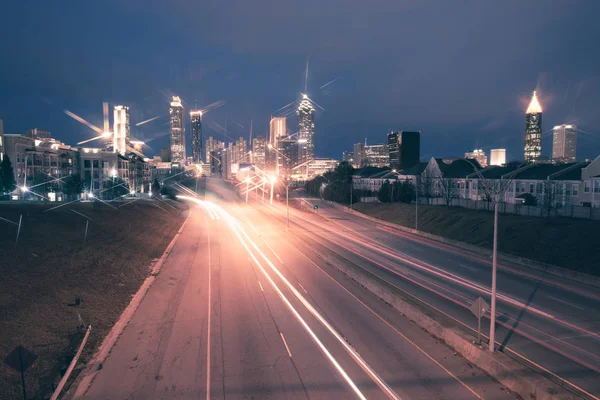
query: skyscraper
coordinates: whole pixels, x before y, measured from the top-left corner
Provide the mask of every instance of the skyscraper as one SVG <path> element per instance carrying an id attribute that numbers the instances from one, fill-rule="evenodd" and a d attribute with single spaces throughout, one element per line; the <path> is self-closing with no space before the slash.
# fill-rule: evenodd
<path id="1" fill-rule="evenodd" d="M 192 154 L 194 163 L 202 163 L 203 153 L 203 147 L 202 124 L 202 111 L 196 110 L 190 112 L 191 121 L 192 143 Z"/>
<path id="2" fill-rule="evenodd" d="M 354 158 L 354 167 L 357 168 L 361 168 L 365 166 L 365 158 L 364 143 L 360 142 L 355 144 L 354 144 L 353 148 Z"/>
<path id="3" fill-rule="evenodd" d="M 314 115 L 315 111 L 307 95 L 304 93 L 302 99 L 296 113 L 297 117 L 298 147 L 298 164 L 304 163 L 310 160 L 314 159 L 314 144 L 315 132 Z"/>
<path id="4" fill-rule="evenodd" d="M 553 143 L 552 158 L 558 161 L 565 162 L 575 162 L 576 158 L 576 147 L 577 127 L 574 125 L 563 125 L 565 124 L 553 127 Z"/>
<path id="5" fill-rule="evenodd" d="M 113 117 L 114 115 L 113 140 L 113 152 L 123 154 L 125 154 L 130 141 L 130 124 L 129 107 L 120 105 L 114 106 L 114 110 Z"/>
<path id="6" fill-rule="evenodd" d="M 215 155 L 212 153 L 219 153 L 221 149 L 224 149 L 224 142 L 217 140 L 215 140 L 211 135 L 206 141 L 206 162 L 211 165 L 211 158 Z"/>
<path id="7" fill-rule="evenodd" d="M 389 166 L 389 150 L 387 144 L 381 144 L 369 145 L 365 144 L 362 162 L 364 166 L 380 167 L 380 168 Z"/>
<path id="8" fill-rule="evenodd" d="M 466 152 L 464 156 L 466 160 L 467 159 L 475 159 L 483 168 L 487 167 L 488 163 L 487 162 L 487 157 L 485 153 L 482 149 L 476 149 L 470 152 Z"/>
<path id="9" fill-rule="evenodd" d="M 169 112 L 170 116 L 170 129 L 171 151 L 171 162 L 185 162 L 186 154 L 185 126 L 184 119 L 184 110 L 180 98 L 174 95 L 170 104 Z"/>
<path id="10" fill-rule="evenodd" d="M 506 149 L 492 149 L 490 153 L 490 165 L 497 166 L 501 166 L 506 163 Z"/>
<path id="11" fill-rule="evenodd" d="M 261 136 L 258 136 L 253 139 L 252 146 L 253 164 L 257 167 L 263 170 L 265 169 L 266 159 L 266 151 L 267 147 L 265 138 Z"/>
<path id="12" fill-rule="evenodd" d="M 399 132 L 392 132 L 388 133 L 388 142 L 389 160 L 391 168 L 398 170 L 407 169 L 417 164 L 420 160 L 420 131 L 401 131 Z"/>
<path id="13" fill-rule="evenodd" d="M 277 151 L 280 147 L 279 140 L 287 136 L 286 121 L 286 117 L 272 117 L 270 123 L 269 142 L 270 148 L 268 147 L 266 164 L 267 164 L 269 170 L 273 171 L 276 174 L 278 174 L 282 162 L 281 157 Z"/>
<path id="14" fill-rule="evenodd" d="M 247 141 L 243 137 L 239 137 L 235 142 L 233 146 L 233 150 L 232 163 L 239 163 L 250 162 L 250 158 L 248 156 L 248 152 Z"/>
<path id="15" fill-rule="evenodd" d="M 537 159 L 541 156 L 542 117 L 542 109 L 538 101 L 535 90 L 526 113 L 525 141 L 524 152 L 524 160 L 527 162 L 531 162 Z"/>

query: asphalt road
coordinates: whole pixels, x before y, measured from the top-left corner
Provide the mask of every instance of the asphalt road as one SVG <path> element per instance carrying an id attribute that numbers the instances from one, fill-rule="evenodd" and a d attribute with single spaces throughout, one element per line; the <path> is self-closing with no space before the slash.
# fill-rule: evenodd
<path id="1" fill-rule="evenodd" d="M 500 385 L 381 301 L 329 266 L 312 251 L 310 242 L 284 229 L 280 217 L 265 215 L 265 210 L 256 203 L 246 204 L 222 181 L 209 179 L 205 201 L 185 200 L 193 204 L 187 225 L 156 279 L 85 394 L 85 399 L 353 399 L 357 398 L 376 399 L 498 399 L 515 398 Z"/>
<path id="2" fill-rule="evenodd" d="M 344 258 L 349 262 L 379 275 L 428 307 L 434 308 L 452 318 L 467 331 L 476 332 L 477 322 L 469 309 L 473 301 L 481 296 L 490 303 L 491 260 L 485 256 L 427 239 L 351 213 L 339 207 L 317 199 L 295 199 L 291 214 L 291 231 L 313 242 L 310 246 L 323 248 Z M 576 281 L 541 272 L 516 264 L 500 262 L 498 273 L 498 291 L 496 341 L 500 350 L 518 360 L 535 366 L 553 379 L 590 398 L 598 398 L 600 390 L 600 294 L 596 288 Z M 264 212 L 278 216 L 283 225 L 285 210 L 281 203 L 274 207 L 264 208 Z M 482 331 L 486 336 L 489 331 L 489 319 L 482 324 Z M 318 215 L 311 207 L 315 204 L 319 205 Z"/>

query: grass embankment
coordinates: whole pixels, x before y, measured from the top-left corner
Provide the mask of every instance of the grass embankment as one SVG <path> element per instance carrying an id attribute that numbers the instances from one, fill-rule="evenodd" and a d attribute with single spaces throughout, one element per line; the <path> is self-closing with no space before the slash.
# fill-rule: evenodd
<path id="1" fill-rule="evenodd" d="M 42 212 L 56 204 L 48 205 L 33 203 L 0 204 L 0 217 L 17 222 L 22 213 L 23 223 L 18 244 L 15 248 L 16 226 L 0 219 L 0 360 L 4 358 L 19 343 L 39 357 L 26 373 L 28 399 L 48 398 L 55 383 L 66 369 L 83 337 L 77 328 L 80 323 L 78 313 L 85 324 L 92 324 L 92 331 L 82 358 L 83 363 L 90 358 L 146 277 L 153 260 L 160 257 L 183 222 L 184 216 L 181 211 L 186 207 L 170 201 L 176 210 L 166 204 L 157 202 L 165 211 L 144 200 L 138 200 L 130 204 L 114 203 L 123 206 L 115 210 L 105 205 L 95 206 L 90 203 L 73 203 L 50 212 Z M 0 398 L 21 398 L 20 375 L 0 362 Z M 83 246 L 86 219 L 71 210 L 82 213 L 90 218 L 87 240 Z"/>
<path id="2" fill-rule="evenodd" d="M 500 214 L 499 219 L 498 244 L 500 252 L 530 259 L 594 275 L 600 276 L 600 251 L 598 251 L 598 233 L 600 222 L 566 218 L 539 218 L 504 214 Z M 452 207 L 419 205 L 419 230 L 451 239 L 492 249 L 493 231 L 493 212 Z M 376 218 L 411 228 L 415 228 L 415 206 L 398 203 L 391 204 L 371 203 L 355 204 L 356 210 Z"/>

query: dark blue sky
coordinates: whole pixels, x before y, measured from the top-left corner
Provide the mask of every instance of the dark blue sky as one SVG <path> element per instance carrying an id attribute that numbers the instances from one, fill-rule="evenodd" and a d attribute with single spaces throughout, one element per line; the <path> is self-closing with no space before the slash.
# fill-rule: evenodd
<path id="1" fill-rule="evenodd" d="M 266 133 L 271 113 L 298 98 L 303 89 L 306 58 L 310 59 L 308 93 L 325 109 L 316 116 L 316 155 L 340 158 L 342 152 L 366 137 L 370 143 L 384 142 L 388 130 L 422 130 L 422 157 L 460 155 L 469 148 L 508 148 L 508 159 L 522 158 L 525 108 L 532 91 L 537 88 L 543 109 L 543 131 L 563 122 L 579 125 L 578 158 L 600 155 L 600 1 L 472 1 L 424 0 L 414 1 L 314 0 L 292 1 L 235 0 L 203 1 L 181 0 L 80 0 L 42 1 L 2 1 L 0 16 L 0 119 L 4 119 L 5 133 L 20 133 L 32 127 L 50 130 L 54 136 L 70 144 L 95 136 L 94 132 L 64 114 L 66 108 L 101 127 L 103 100 L 132 106 L 132 133 L 143 140 L 168 131 L 168 95 L 179 94 L 188 107 L 225 100 L 227 104 L 204 115 L 205 135 L 223 136 L 210 128 L 227 123 L 230 137 L 247 136 L 251 118 L 254 122 L 254 135 Z M 168 144 L 168 135 L 150 141 L 152 155 Z M 544 136 L 543 153 L 550 156 L 552 138 Z M 135 123 L 160 115 L 157 120 L 135 128 Z M 288 121 L 288 129 L 294 132 L 295 114 Z"/>

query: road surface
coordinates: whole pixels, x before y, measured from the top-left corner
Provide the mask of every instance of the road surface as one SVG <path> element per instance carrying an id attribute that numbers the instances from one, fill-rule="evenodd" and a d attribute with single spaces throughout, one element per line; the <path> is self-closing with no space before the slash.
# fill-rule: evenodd
<path id="1" fill-rule="evenodd" d="M 256 203 L 247 205 L 222 181 L 209 179 L 204 201 L 189 199 L 192 206 L 187 224 L 156 279 L 85 394 L 86 399 L 434 399 L 499 399 L 516 398 L 500 385 L 378 299 L 346 278 L 313 254 L 292 232 L 285 233 L 278 218 L 266 216 Z"/>

